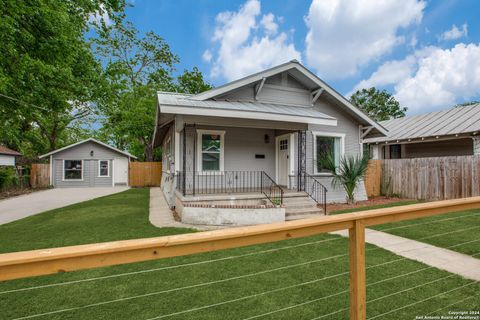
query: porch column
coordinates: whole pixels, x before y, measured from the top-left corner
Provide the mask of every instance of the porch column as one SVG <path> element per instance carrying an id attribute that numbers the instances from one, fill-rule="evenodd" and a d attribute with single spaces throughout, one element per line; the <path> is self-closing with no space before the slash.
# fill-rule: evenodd
<path id="1" fill-rule="evenodd" d="M 473 154 L 476 155 L 480 155 L 480 136 L 474 136 L 472 137 L 473 141 Z"/>
<path id="2" fill-rule="evenodd" d="M 298 160 L 297 181 L 297 190 L 300 191 L 304 191 L 305 189 L 305 184 L 306 162 L 306 131 L 299 131 L 297 136 L 298 138 L 298 144 L 297 142 L 298 150 Z"/>
<path id="3" fill-rule="evenodd" d="M 372 152 L 372 159 L 380 159 L 380 145 L 376 144 L 371 144 L 373 145 L 370 145 Z"/>

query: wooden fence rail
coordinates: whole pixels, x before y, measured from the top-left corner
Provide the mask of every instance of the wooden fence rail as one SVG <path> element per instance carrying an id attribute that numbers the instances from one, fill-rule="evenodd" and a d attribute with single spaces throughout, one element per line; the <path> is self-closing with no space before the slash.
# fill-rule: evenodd
<path id="1" fill-rule="evenodd" d="M 239 228 L 152 238 L 129 240 L 47 249 L 0 254 L 0 281 L 98 267 L 121 264 L 179 256 L 278 241 L 309 236 L 349 228 L 350 286 L 350 320 L 366 320 L 365 243 L 365 227 L 375 225 L 458 211 L 480 208 L 480 197 L 463 199 L 448 200 L 381 209 L 317 218 Z"/>
<path id="2" fill-rule="evenodd" d="M 129 185 L 132 187 L 160 186 L 161 181 L 162 167 L 162 162 L 129 162 Z"/>
<path id="3" fill-rule="evenodd" d="M 455 157 L 442 157 L 407 159 L 388 159 L 382 160 L 382 192 L 385 194 L 395 194 L 405 197 L 415 199 L 426 199 L 431 200 L 452 199 L 476 196 L 480 196 L 480 156 L 459 156 Z"/>

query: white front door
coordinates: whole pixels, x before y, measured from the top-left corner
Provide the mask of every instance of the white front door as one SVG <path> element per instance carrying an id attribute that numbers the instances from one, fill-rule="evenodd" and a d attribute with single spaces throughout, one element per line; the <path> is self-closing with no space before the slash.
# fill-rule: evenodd
<path id="1" fill-rule="evenodd" d="M 114 168 L 113 173 L 114 171 L 114 180 L 113 184 L 116 185 L 128 185 L 128 159 L 124 157 L 120 158 L 115 158 L 114 161 L 114 165 L 113 163 Z"/>
<path id="2" fill-rule="evenodd" d="M 286 186 L 288 185 L 289 163 L 289 151 L 290 145 L 289 147 L 290 142 L 289 135 L 284 135 L 277 138 L 277 142 L 276 140 L 277 146 L 276 145 L 277 155 L 277 182 L 279 185 Z"/>

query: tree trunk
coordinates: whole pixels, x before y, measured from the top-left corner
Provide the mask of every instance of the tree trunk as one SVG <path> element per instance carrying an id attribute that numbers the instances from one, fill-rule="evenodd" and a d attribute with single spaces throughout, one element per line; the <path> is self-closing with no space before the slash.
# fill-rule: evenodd
<path id="1" fill-rule="evenodd" d="M 154 160 L 154 149 L 152 145 L 153 144 L 148 143 L 146 145 L 145 143 L 144 151 L 145 161 L 149 162 L 153 162 Z"/>

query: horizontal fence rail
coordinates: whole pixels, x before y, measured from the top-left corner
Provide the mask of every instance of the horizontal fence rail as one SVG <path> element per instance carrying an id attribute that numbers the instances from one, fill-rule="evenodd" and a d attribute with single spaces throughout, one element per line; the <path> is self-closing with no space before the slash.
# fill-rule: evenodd
<path id="1" fill-rule="evenodd" d="M 365 227 L 375 225 L 419 218 L 452 212 L 480 208 L 480 197 L 462 199 L 448 200 L 372 210 L 325 217 L 246 227 L 152 238 L 119 241 L 46 249 L 0 254 L 0 281 L 106 266 L 173 257 L 272 242 L 315 235 L 345 229 L 349 229 L 350 285 L 350 320 L 365 320 L 366 316 L 365 243 Z"/>

